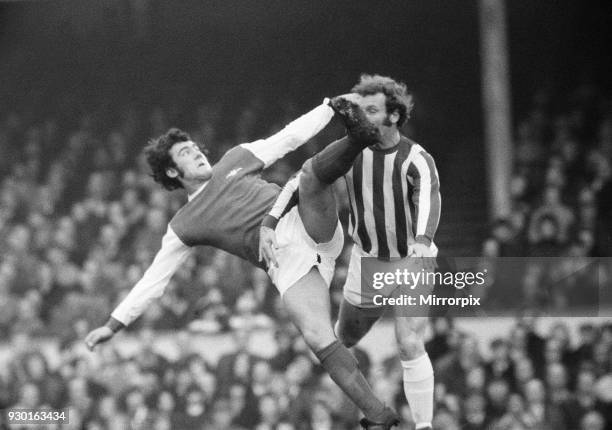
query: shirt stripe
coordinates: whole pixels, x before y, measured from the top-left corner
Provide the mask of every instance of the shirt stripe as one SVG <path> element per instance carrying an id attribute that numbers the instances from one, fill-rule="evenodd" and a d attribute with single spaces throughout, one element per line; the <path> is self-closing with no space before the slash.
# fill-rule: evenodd
<path id="1" fill-rule="evenodd" d="M 383 192 L 383 200 L 385 209 L 384 213 L 385 235 L 389 251 L 389 256 L 394 256 L 399 255 L 398 251 L 396 229 L 395 205 L 392 186 L 391 187 L 387 184 L 392 184 L 392 178 L 394 161 L 397 156 L 397 151 L 384 156 Z"/>
<path id="2" fill-rule="evenodd" d="M 353 186 L 355 199 L 356 211 L 357 235 L 361 244 L 362 248 L 365 252 L 370 252 L 371 248 L 371 242 L 366 230 L 364 219 L 364 205 L 362 192 L 363 162 L 363 152 L 357 158 L 353 166 Z"/>
<path id="3" fill-rule="evenodd" d="M 402 164 L 401 171 L 402 199 L 403 197 L 405 212 L 404 210 L 404 215 L 405 221 L 407 228 L 406 232 L 406 236 L 409 245 L 414 239 L 414 234 L 413 236 L 414 227 L 412 223 L 411 209 L 411 201 L 408 197 L 411 193 L 410 194 L 411 185 L 410 183 L 411 179 L 408 175 L 408 167 L 410 163 L 410 157 L 413 150 L 411 147 L 408 155 Z"/>
<path id="4" fill-rule="evenodd" d="M 433 236 L 439 223 L 441 211 L 441 196 L 439 190 L 439 175 L 433 159 L 429 154 L 423 152 L 424 159 L 426 160 L 430 174 L 431 193 L 430 202 L 430 211 L 426 227 L 426 236 L 433 240 Z"/>
<path id="5" fill-rule="evenodd" d="M 364 228 L 371 246 L 369 252 L 374 255 L 378 255 L 378 239 L 375 226 L 373 204 L 373 154 L 371 150 L 367 149 L 362 152 L 363 164 L 362 173 L 361 192 L 364 210 L 362 219 Z"/>
<path id="6" fill-rule="evenodd" d="M 348 197 L 349 201 L 349 223 L 348 230 L 351 237 L 354 233 L 355 225 L 356 225 L 355 216 L 356 210 L 354 192 L 352 182 L 352 176 L 353 168 L 351 168 L 344 178 L 346 184 Z"/>
<path id="7" fill-rule="evenodd" d="M 419 154 L 414 160 L 411 166 L 415 169 L 409 168 L 409 173 L 412 173 L 415 178 L 415 192 L 413 195 L 413 200 L 417 209 L 416 216 L 416 227 L 415 236 L 424 235 L 426 231 L 427 219 L 430 209 L 431 182 L 429 169 L 426 162 L 423 157 Z"/>
<path id="8" fill-rule="evenodd" d="M 404 200 L 406 193 L 403 186 L 403 180 L 406 176 L 402 174 L 402 167 L 408 156 L 409 148 L 407 145 L 401 145 L 395 158 L 393 163 L 392 182 L 392 186 L 395 218 L 397 247 L 398 255 L 403 256 L 407 255 L 407 222 L 405 200 Z"/>
<path id="9" fill-rule="evenodd" d="M 372 194 L 372 213 L 374 220 L 374 225 L 377 238 L 378 256 L 384 259 L 389 259 L 389 249 L 387 239 L 385 212 L 385 197 L 383 192 L 376 192 Z M 372 153 L 372 190 L 384 190 L 385 162 L 385 154 L 378 151 L 368 151 Z"/>

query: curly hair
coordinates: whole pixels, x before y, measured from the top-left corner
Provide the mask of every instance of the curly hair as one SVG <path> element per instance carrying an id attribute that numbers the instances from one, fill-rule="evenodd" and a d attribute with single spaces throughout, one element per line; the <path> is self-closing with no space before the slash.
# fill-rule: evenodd
<path id="1" fill-rule="evenodd" d="M 145 157 L 152 171 L 151 175 L 156 182 L 161 184 L 166 190 L 172 190 L 184 187 L 178 178 L 171 178 L 166 174 L 167 169 L 177 167 L 170 154 L 170 150 L 174 144 L 181 142 L 190 141 L 191 137 L 185 132 L 177 128 L 171 128 L 164 134 L 154 139 L 150 140 L 144 150 Z"/>
<path id="2" fill-rule="evenodd" d="M 372 95 L 379 93 L 384 94 L 386 99 L 386 109 L 388 114 L 397 111 L 399 115 L 398 126 L 401 127 L 409 117 L 414 105 L 412 95 L 408 92 L 405 84 L 397 81 L 389 77 L 378 75 L 361 74 L 359 83 L 352 88 L 351 92 L 359 94 L 363 96 Z"/>

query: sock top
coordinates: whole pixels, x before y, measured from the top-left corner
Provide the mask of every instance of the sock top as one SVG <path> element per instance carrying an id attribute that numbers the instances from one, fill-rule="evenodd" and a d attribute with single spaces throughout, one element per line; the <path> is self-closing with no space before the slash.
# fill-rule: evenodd
<path id="1" fill-rule="evenodd" d="M 339 340 L 336 339 L 336 340 L 320 350 L 315 352 L 315 354 L 319 360 L 321 362 L 322 362 L 331 355 L 342 345 Z"/>

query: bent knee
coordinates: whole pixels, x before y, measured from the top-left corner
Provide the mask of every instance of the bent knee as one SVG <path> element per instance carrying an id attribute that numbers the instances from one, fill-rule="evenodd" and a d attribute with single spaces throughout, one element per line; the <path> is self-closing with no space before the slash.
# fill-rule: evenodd
<path id="1" fill-rule="evenodd" d="M 338 320 L 335 327 L 335 331 L 338 338 L 345 346 L 349 348 L 354 346 L 367 334 L 373 323 L 369 321 L 361 321 L 357 319 L 350 322 Z"/>
<path id="2" fill-rule="evenodd" d="M 299 189 L 301 194 L 306 193 L 313 193 L 317 191 L 321 187 L 321 183 L 314 171 L 312 164 L 312 159 L 308 159 L 302 166 L 302 173 L 300 177 Z"/>
<path id="3" fill-rule="evenodd" d="M 397 337 L 399 351 L 401 356 L 405 357 L 407 359 L 412 359 L 417 357 L 425 353 L 424 339 L 421 333 L 415 330 L 411 330 L 402 334 Z"/>
<path id="4" fill-rule="evenodd" d="M 327 346 L 336 339 L 331 328 L 332 327 L 320 325 L 318 326 L 309 326 L 301 328 L 301 332 L 306 343 L 315 353 Z"/>
<path id="5" fill-rule="evenodd" d="M 361 337 L 358 332 L 354 330 L 350 330 L 345 327 L 347 326 L 341 325 L 336 325 L 336 334 L 338 338 L 342 343 L 342 344 L 348 348 L 355 346 L 359 341 Z"/>

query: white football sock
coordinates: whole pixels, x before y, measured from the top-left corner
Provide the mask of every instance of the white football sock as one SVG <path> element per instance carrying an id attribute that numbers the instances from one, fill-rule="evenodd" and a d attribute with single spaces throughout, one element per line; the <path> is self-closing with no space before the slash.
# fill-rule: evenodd
<path id="1" fill-rule="evenodd" d="M 416 430 L 431 427 L 433 416 L 433 405 L 434 383 L 433 368 L 427 352 L 425 354 L 415 359 L 407 361 L 401 361 L 403 369 L 404 392 L 412 413 L 416 426 Z"/>

